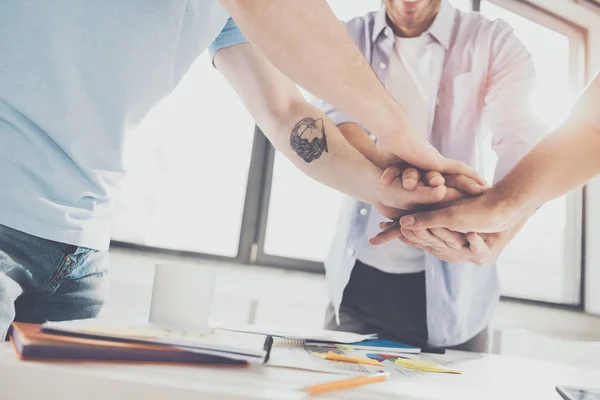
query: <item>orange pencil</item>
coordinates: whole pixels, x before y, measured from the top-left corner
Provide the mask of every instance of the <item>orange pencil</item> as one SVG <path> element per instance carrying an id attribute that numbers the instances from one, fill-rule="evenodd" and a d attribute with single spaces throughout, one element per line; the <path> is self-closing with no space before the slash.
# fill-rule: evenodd
<path id="1" fill-rule="evenodd" d="M 367 376 L 362 376 L 314 385 L 309 386 L 303 389 L 305 391 L 312 396 L 318 395 L 334 391 L 342 390 L 346 389 L 384 381 L 391 375 L 388 371 Z"/>

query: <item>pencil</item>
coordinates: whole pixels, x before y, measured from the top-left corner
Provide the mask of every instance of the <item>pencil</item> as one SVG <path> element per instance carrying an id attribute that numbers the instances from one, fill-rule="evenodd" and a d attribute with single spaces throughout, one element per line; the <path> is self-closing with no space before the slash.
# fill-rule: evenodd
<path id="1" fill-rule="evenodd" d="M 304 389 L 309 395 L 313 396 L 326 393 L 365 385 L 385 381 L 390 375 L 389 371 L 366 376 L 362 376 L 330 382 L 308 386 Z"/>

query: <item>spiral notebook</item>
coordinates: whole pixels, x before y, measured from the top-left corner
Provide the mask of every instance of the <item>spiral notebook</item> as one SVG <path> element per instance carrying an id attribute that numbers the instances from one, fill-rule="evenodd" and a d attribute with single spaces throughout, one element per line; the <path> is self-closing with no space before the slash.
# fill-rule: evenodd
<path id="1" fill-rule="evenodd" d="M 420 348 L 393 341 L 376 339 L 366 340 L 354 343 L 340 344 L 335 344 L 331 343 L 292 338 L 273 338 L 273 346 L 278 347 L 300 347 L 313 346 L 329 348 L 348 349 L 363 351 L 368 351 L 401 354 L 419 354 L 421 350 Z"/>

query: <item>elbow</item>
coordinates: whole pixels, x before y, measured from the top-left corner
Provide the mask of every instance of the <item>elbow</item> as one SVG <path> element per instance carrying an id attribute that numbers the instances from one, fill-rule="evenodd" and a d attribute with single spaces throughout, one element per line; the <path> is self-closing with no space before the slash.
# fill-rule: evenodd
<path id="1" fill-rule="evenodd" d="M 298 120 L 304 112 L 305 115 L 309 106 L 302 96 L 283 99 L 279 99 L 275 101 L 271 101 L 265 111 L 265 119 L 272 122 L 279 128 L 290 125 L 290 123 L 295 123 L 297 118 Z"/>

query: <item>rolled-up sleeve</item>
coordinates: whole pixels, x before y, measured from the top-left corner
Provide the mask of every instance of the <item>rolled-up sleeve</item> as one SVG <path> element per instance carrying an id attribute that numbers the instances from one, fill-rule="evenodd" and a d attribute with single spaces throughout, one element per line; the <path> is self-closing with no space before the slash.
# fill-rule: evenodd
<path id="1" fill-rule="evenodd" d="M 548 133 L 548 128 L 535 116 L 530 103 L 531 93 L 534 88 L 536 80 L 536 73 L 530 53 L 514 34 L 512 28 L 505 22 L 498 19 L 491 51 L 491 60 L 489 68 L 485 96 L 485 113 L 489 122 L 492 136 L 492 147 L 498 158 L 497 164 L 494 176 L 494 183 L 500 180 Z"/>
<path id="2" fill-rule="evenodd" d="M 594 79 L 590 82 L 577 102 L 573 110 L 573 116 L 591 124 L 600 130 L 600 72 Z"/>
<path id="3" fill-rule="evenodd" d="M 216 54 L 220 49 L 236 45 L 242 43 L 248 42 L 248 40 L 240 30 L 232 18 L 229 18 L 227 22 L 219 35 L 213 42 L 210 46 L 209 51 L 212 62 Z"/>

